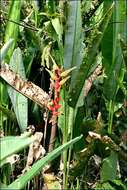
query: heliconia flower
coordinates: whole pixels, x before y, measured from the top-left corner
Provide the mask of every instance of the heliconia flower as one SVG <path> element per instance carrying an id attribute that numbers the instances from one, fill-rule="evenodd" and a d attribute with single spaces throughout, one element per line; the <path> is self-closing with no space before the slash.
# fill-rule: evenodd
<path id="1" fill-rule="evenodd" d="M 49 110 L 51 110 L 53 112 L 58 110 L 61 106 L 60 103 L 59 105 L 57 101 L 59 100 L 58 98 L 56 102 L 56 100 L 52 100 L 52 105 L 49 105 Z"/>
<path id="2" fill-rule="evenodd" d="M 55 105 L 55 101 L 53 99 L 52 101 L 52 105 Z"/>
<path id="3" fill-rule="evenodd" d="M 55 111 L 55 107 L 51 106 L 49 106 L 49 110 L 51 111 Z"/>
<path id="4" fill-rule="evenodd" d="M 57 111 L 61 106 L 60 104 L 59 104 L 57 104 L 54 106 Z"/>
<path id="5" fill-rule="evenodd" d="M 60 97 L 56 97 L 55 100 L 57 103 L 60 101 Z"/>
<path id="6" fill-rule="evenodd" d="M 53 81 L 53 87 L 55 99 L 50 102 L 48 106 L 49 109 L 52 113 L 51 122 L 55 120 L 53 119 L 57 119 L 56 118 L 60 113 L 58 111 L 61 106 L 59 103 L 60 101 L 60 91 L 61 87 L 70 77 L 71 76 L 67 76 L 70 72 L 76 68 L 77 67 L 74 67 L 62 72 L 62 68 L 59 68 L 58 65 L 57 65 L 52 57 L 53 56 L 50 56 L 52 60 L 53 64 L 53 71 L 51 72 L 50 70 L 46 69 L 49 73 L 51 77 L 51 81 Z"/>
<path id="7" fill-rule="evenodd" d="M 49 55 L 53 63 L 53 70 L 58 69 L 59 69 L 59 68 L 55 61 L 51 55 L 52 54 Z"/>
<path id="8" fill-rule="evenodd" d="M 62 79 L 59 83 L 60 87 L 61 86 L 71 77 L 69 76 L 65 77 L 67 78 Z"/>
<path id="9" fill-rule="evenodd" d="M 59 114 L 59 112 L 53 112 L 53 116 L 58 116 Z"/>
<path id="10" fill-rule="evenodd" d="M 66 77 L 72 70 L 76 69 L 76 66 L 71 68 L 67 70 L 66 70 L 61 73 L 61 77 Z"/>
<path id="11" fill-rule="evenodd" d="M 55 84 L 55 90 L 58 91 L 59 91 L 61 86 L 59 81 L 56 81 Z"/>
<path id="12" fill-rule="evenodd" d="M 51 78 L 51 79 L 56 80 L 57 78 L 54 73 L 53 73 L 48 69 L 46 67 L 46 70 L 49 74 Z"/>

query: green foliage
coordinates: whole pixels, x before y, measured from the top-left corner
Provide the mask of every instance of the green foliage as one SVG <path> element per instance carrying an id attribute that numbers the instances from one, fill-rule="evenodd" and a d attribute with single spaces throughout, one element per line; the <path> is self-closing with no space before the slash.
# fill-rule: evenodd
<path id="1" fill-rule="evenodd" d="M 97 185 L 96 190 L 99 190 L 100 188 L 104 190 L 110 189 L 111 190 L 116 190 L 110 185 L 111 184 L 107 182 L 102 184 Z"/>
<path id="2" fill-rule="evenodd" d="M 47 72 L 47 68 L 52 72 L 56 63 L 62 71 L 76 66 L 76 69 L 71 72 L 69 80 L 61 87 L 60 94 L 60 105 L 59 114 L 55 124 L 52 128 L 56 125 L 56 131 L 54 150 L 48 154 L 49 145 L 53 142 L 49 142 L 52 124 L 50 121 L 52 114 L 50 110 L 40 107 L 17 92 L 10 87 L 0 78 L 0 92 L 0 136 L 6 136 L 1 138 L 1 145 L 2 149 L 1 160 L 2 172 L 0 183 L 2 182 L 2 187 L 7 189 L 24 188 L 28 190 L 31 188 L 42 189 L 43 183 L 41 187 L 37 187 L 43 177 L 39 172 L 50 162 L 51 167 L 51 171 L 58 175 L 58 169 L 56 165 L 60 166 L 59 162 L 63 163 L 63 167 L 60 178 L 62 185 L 61 189 L 114 189 L 126 190 L 126 179 L 126 126 L 127 120 L 126 101 L 127 93 L 126 89 L 127 83 L 127 79 L 126 75 L 127 71 L 127 39 L 126 28 L 127 24 L 125 15 L 126 11 L 126 0 L 121 1 L 113 0 L 66 1 L 42 0 L 14 1 L 2 1 L 2 30 L 6 29 L 2 36 L 3 37 L 1 53 L 1 61 L 9 63 L 10 67 L 14 72 L 19 74 L 23 79 L 31 81 L 43 89 L 47 93 L 52 92 L 51 99 L 48 103 L 51 104 L 54 94 L 49 76 Z M 7 159 L 13 154 L 23 149 L 33 142 L 33 138 L 27 135 L 23 137 L 17 135 L 26 131 L 28 123 L 35 126 L 35 131 L 44 132 L 44 138 L 41 143 L 47 151 L 47 155 L 37 161 L 32 163 L 31 169 L 17 178 L 21 173 L 27 160 L 28 150 L 24 152 L 21 159 L 17 165 L 15 163 L 13 168 L 7 163 Z M 99 65 L 100 68 L 99 74 L 95 72 Z M 56 162 L 56 156 L 58 161 L 57 164 L 51 165 Z M 87 97 L 84 93 L 88 90 Z M 13 171 L 17 179 L 14 178 Z"/>
<path id="3" fill-rule="evenodd" d="M 1 138 L 0 145 L 1 149 L 0 160 L 0 166 L 6 163 L 6 158 L 12 155 L 13 154 L 18 152 L 27 146 L 34 141 L 34 138 L 30 137 L 29 138 L 25 137 L 25 138 L 21 136 L 17 137 L 11 136 L 7 136 L 9 137 L 5 137 Z"/>
<path id="4" fill-rule="evenodd" d="M 103 182 L 106 181 L 112 180 L 116 179 L 117 167 L 117 160 L 118 162 L 117 154 L 115 152 L 111 152 L 110 156 L 104 159 L 103 162 L 100 174 L 101 175 L 101 179 Z"/>
<path id="5" fill-rule="evenodd" d="M 78 141 L 82 138 L 82 134 L 81 136 L 77 137 L 74 139 L 62 145 L 54 150 L 46 156 L 38 161 L 38 162 L 33 165 L 31 169 L 18 179 L 11 184 L 9 185 L 7 189 L 15 188 L 22 189 L 28 181 L 36 175 L 37 175 L 39 171 L 41 171 L 42 168 L 47 164 L 53 160 L 58 156 L 65 150 Z"/>
<path id="6" fill-rule="evenodd" d="M 83 87 L 85 79 L 87 78 L 90 71 L 94 63 L 96 58 L 96 54 L 100 44 L 105 30 L 111 17 L 113 8 L 113 4 L 108 11 L 106 13 L 102 19 L 98 26 L 95 30 L 91 40 L 89 44 L 88 43 L 87 52 L 87 56 L 86 54 L 82 64 L 81 65 L 78 74 L 76 78 L 76 82 L 74 83 L 74 87 L 72 86 L 70 93 L 69 105 L 72 105 L 70 106 L 75 107 L 79 96 Z M 78 89 L 77 87 L 78 85 Z"/>
<path id="7" fill-rule="evenodd" d="M 113 11 L 113 15 L 111 21 L 112 23 L 116 23 L 118 24 L 115 24 L 109 25 L 105 34 L 104 38 L 102 42 L 102 52 L 103 58 L 104 56 L 103 62 L 105 69 L 107 77 L 104 84 L 104 94 L 106 98 L 109 102 L 109 108 L 108 106 L 109 116 L 109 127 L 108 132 L 111 133 L 112 129 L 112 122 L 113 118 L 115 101 L 117 92 L 119 88 L 118 79 L 121 84 L 124 78 L 125 71 L 124 70 L 124 62 L 120 45 L 119 35 L 125 36 L 126 30 L 126 19 L 125 15 L 126 9 L 126 3 L 125 1 L 119 2 L 121 1 L 116 1 L 115 4 Z M 104 5 L 107 7 L 107 3 L 106 1 Z M 117 23 L 118 20 L 121 21 Z M 107 39 L 108 37 L 108 41 Z"/>
<path id="8" fill-rule="evenodd" d="M 8 62 L 12 54 L 16 44 L 18 36 L 19 27 L 18 25 L 13 22 L 15 22 L 19 23 L 20 19 L 21 2 L 22 1 L 17 1 L 13 0 L 13 1 L 8 2 L 10 3 L 9 15 L 8 18 L 10 21 L 9 20 L 6 27 L 5 36 L 5 42 L 6 42 L 11 38 L 15 39 L 14 40 L 12 45 L 9 51 L 8 52 L 8 56 L 7 60 L 8 58 Z"/>
<path id="9" fill-rule="evenodd" d="M 13 87 L 8 86 L 8 93 L 12 102 L 12 103 L 17 119 L 21 132 L 24 132 L 26 130 L 28 121 L 28 102 L 27 98 L 22 95 L 14 90 L 14 89 L 11 88 Z M 20 74 L 20 76 L 24 79 L 26 79 L 24 66 L 23 63 L 22 56 L 20 48 L 16 48 L 18 49 L 15 49 L 9 63 L 10 67 L 15 73 Z"/>
<path id="10" fill-rule="evenodd" d="M 0 109 L 4 115 L 6 115 L 10 120 L 16 124 L 17 122 L 17 120 L 14 112 L 8 109 L 1 105 L 0 104 Z"/>
<path id="11" fill-rule="evenodd" d="M 65 37 L 64 54 L 64 68 L 67 69 L 74 66 L 78 67 L 77 69 L 78 69 L 80 64 L 81 64 L 81 43 L 82 39 L 81 26 L 81 14 L 80 1 L 71 1 L 68 5 L 68 15 L 67 20 L 68 18 L 66 25 Z"/>
<path id="12" fill-rule="evenodd" d="M 13 40 L 14 39 L 9 39 L 9 41 L 7 41 L 3 47 L 2 46 L 1 51 L 0 62 L 3 61 L 3 60 L 5 57 L 9 48 L 11 47 Z"/>
<path id="13" fill-rule="evenodd" d="M 95 189 L 96 190 L 101 190 L 99 189 L 108 190 L 106 189 L 116 190 L 117 189 L 126 190 L 126 186 L 120 181 L 122 180 L 114 180 L 111 182 L 105 182 L 101 184 L 102 183 L 98 184 L 97 185 Z"/>

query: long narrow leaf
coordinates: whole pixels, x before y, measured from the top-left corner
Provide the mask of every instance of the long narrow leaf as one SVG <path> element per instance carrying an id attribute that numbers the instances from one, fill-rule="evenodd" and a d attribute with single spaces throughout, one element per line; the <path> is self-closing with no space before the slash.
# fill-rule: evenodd
<path id="1" fill-rule="evenodd" d="M 114 100 L 117 92 L 118 90 L 118 84 L 117 79 L 121 78 L 120 81 L 123 80 L 124 73 L 123 72 L 123 66 L 124 66 L 123 62 L 123 58 L 120 45 L 119 34 L 123 35 L 124 37 L 126 34 L 126 27 L 125 29 L 126 22 L 126 18 L 125 14 L 126 10 L 126 5 L 125 7 L 126 2 L 124 1 L 116 1 L 113 14 L 113 23 L 115 23 L 118 21 L 120 22 L 116 24 L 111 25 L 113 26 L 107 26 L 111 29 L 110 32 L 110 37 L 113 38 L 112 41 L 112 46 L 109 46 L 109 42 L 105 40 L 103 43 L 104 43 L 104 48 L 102 45 L 102 50 L 104 58 L 104 60 L 108 60 L 103 62 L 106 64 L 104 64 L 106 71 L 107 79 L 105 80 L 104 87 L 104 93 L 105 97 L 109 100 Z M 112 59 L 109 59 L 109 54 L 104 52 L 109 51 L 112 55 Z M 107 34 L 106 32 L 105 36 Z M 104 37 L 107 38 L 107 36 Z M 108 67 L 106 66 L 109 65 Z"/>
<path id="2" fill-rule="evenodd" d="M 7 59 L 9 60 L 12 54 L 15 47 L 18 35 L 19 26 L 18 25 L 13 22 L 15 22 L 19 23 L 20 19 L 20 13 L 21 5 L 21 1 L 17 1 L 13 0 L 9 2 L 10 4 L 9 16 L 8 19 L 9 19 L 7 23 L 5 34 L 5 42 L 6 42 L 11 38 L 15 39 L 14 40 L 12 45 L 8 52 L 8 57 Z"/>
<path id="3" fill-rule="evenodd" d="M 28 99 L 22 95 L 18 92 L 17 92 L 13 89 L 11 88 L 13 87 L 8 86 L 8 92 L 11 99 L 12 103 L 17 119 L 19 126 L 22 132 L 27 128 L 28 116 Z M 9 64 L 12 70 L 16 73 L 20 74 L 23 79 L 25 79 L 26 78 L 25 73 L 25 71 L 22 58 L 21 50 L 18 47 L 14 52 L 12 56 Z"/>
<path id="4" fill-rule="evenodd" d="M 107 35 L 103 38 L 105 39 L 103 42 L 104 46 L 102 46 L 102 54 L 104 58 L 103 61 L 104 59 L 103 63 L 106 71 L 107 78 L 105 79 L 103 91 L 104 95 L 109 106 L 107 108 L 109 112 L 108 127 L 108 132 L 111 133 L 112 131 L 112 126 L 114 110 L 116 96 L 119 88 L 118 80 L 121 84 L 123 80 L 125 72 L 124 69 L 124 62 L 123 58 L 120 44 L 119 35 L 126 36 L 126 14 L 125 16 L 126 10 L 126 1 L 122 0 L 124 1 L 115 1 L 114 11 L 113 12 L 112 23 L 115 23 L 111 26 L 108 26 L 108 32 L 111 38 L 111 43 L 110 47 L 108 41 L 106 41 Z M 112 53 L 112 59 L 110 59 L 106 49 L 108 48 L 108 53 L 109 51 L 111 55 Z"/>
<path id="5" fill-rule="evenodd" d="M 9 48 L 11 47 L 13 40 L 11 37 L 4 45 L 1 49 L 1 51 L 0 62 L 3 61 L 3 60 L 7 53 Z"/>
<path id="6" fill-rule="evenodd" d="M 1 152 L 0 157 L 0 161 L 2 161 L 8 157 L 9 156 L 15 153 L 16 153 L 27 146 L 34 141 L 34 139 L 30 137 L 31 138 L 23 138 L 19 137 L 7 136 L 9 137 L 5 137 L 1 138 L 0 144 Z"/>
<path id="7" fill-rule="evenodd" d="M 81 12 L 80 1 L 70 1 L 68 5 L 68 16 L 67 27 L 65 35 L 64 55 L 64 68 L 67 69 L 74 66 L 80 67 L 79 66 L 81 62 L 80 58 L 81 44 Z"/>

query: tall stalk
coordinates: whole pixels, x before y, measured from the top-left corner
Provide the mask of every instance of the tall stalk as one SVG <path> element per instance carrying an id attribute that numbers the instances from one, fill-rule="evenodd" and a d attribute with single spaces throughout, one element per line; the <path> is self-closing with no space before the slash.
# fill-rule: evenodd
<path id="1" fill-rule="evenodd" d="M 63 144 L 67 142 L 68 135 L 67 122 L 67 118 L 68 120 L 67 114 L 68 106 L 66 100 L 66 92 L 64 88 L 64 103 L 65 101 L 64 110 L 64 123 L 63 138 Z M 63 153 L 63 160 L 64 166 L 63 181 L 63 189 L 67 189 L 67 151 L 66 149 Z"/>

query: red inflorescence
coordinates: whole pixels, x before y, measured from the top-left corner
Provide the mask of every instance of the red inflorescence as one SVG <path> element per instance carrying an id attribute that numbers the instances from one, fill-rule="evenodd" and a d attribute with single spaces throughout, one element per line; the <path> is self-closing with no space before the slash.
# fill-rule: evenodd
<path id="1" fill-rule="evenodd" d="M 49 106 L 49 110 L 53 111 L 52 112 L 53 117 L 54 115 L 58 115 L 59 114 L 58 111 L 58 109 L 62 106 L 60 105 L 58 100 L 60 100 L 58 97 L 54 100 L 52 100 L 52 104 L 53 105 Z"/>
<path id="2" fill-rule="evenodd" d="M 60 92 L 60 90 L 61 84 L 60 86 L 60 81 L 57 81 L 56 79 L 55 84 L 55 90 L 58 92 Z"/>
<path id="3" fill-rule="evenodd" d="M 55 98 L 56 99 L 52 100 L 50 107 L 49 105 L 49 110 L 53 111 L 52 112 L 52 118 L 54 116 L 58 116 L 59 114 L 58 109 L 62 106 L 59 104 L 60 100 L 60 91 L 61 85 L 60 84 L 61 78 L 60 74 L 61 76 L 61 70 L 59 69 L 55 69 L 54 74 L 56 78 L 54 84 Z"/>

